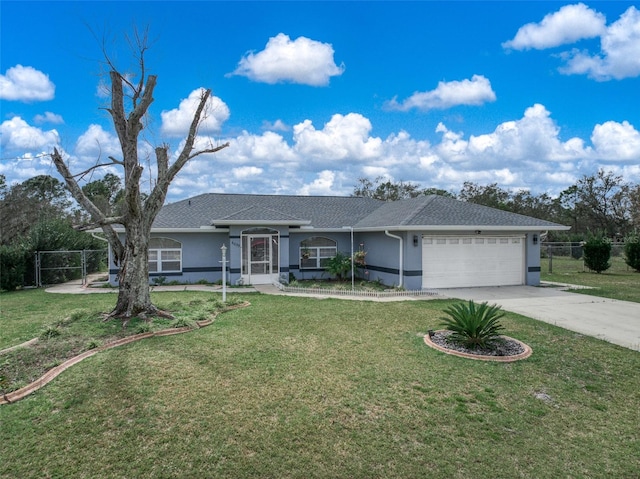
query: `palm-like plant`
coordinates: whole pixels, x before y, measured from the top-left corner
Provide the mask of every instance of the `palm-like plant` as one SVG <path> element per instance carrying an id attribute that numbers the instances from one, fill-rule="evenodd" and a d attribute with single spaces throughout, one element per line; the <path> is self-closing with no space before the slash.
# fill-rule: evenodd
<path id="1" fill-rule="evenodd" d="M 485 302 L 478 305 L 471 300 L 467 303 L 456 303 L 443 311 L 450 317 L 442 317 L 443 322 L 442 324 L 447 330 L 452 331 L 450 338 L 454 341 L 460 342 L 469 348 L 488 347 L 489 343 L 499 337 L 499 332 L 505 328 L 498 322 L 505 314 L 498 305 L 489 305 Z"/>

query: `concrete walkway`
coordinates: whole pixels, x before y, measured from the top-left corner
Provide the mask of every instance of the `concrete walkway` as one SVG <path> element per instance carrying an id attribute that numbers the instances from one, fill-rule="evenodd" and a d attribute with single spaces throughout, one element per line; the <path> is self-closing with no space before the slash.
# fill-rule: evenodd
<path id="1" fill-rule="evenodd" d="M 640 303 L 622 301 L 569 292 L 557 287 L 512 286 L 510 287 L 488 287 L 449 289 L 439 290 L 441 297 L 455 298 L 500 305 L 504 310 L 516 313 L 586 335 L 592 336 L 640 352 Z M 429 300 L 435 297 L 417 297 L 374 298 L 351 296 L 339 296 L 297 293 L 285 293 L 272 285 L 257 285 L 253 287 L 227 289 L 228 294 L 256 293 L 314 297 L 336 297 L 353 300 L 390 301 Z M 107 293 L 117 293 L 117 289 L 107 288 L 84 287 L 79 280 L 47 288 L 46 292 L 74 294 Z M 179 286 L 153 286 L 151 291 L 205 291 L 221 293 L 221 286 L 194 285 L 181 285 Z"/>
<path id="2" fill-rule="evenodd" d="M 562 289 L 549 287 L 513 286 L 509 287 L 465 288 L 440 290 L 440 293 L 448 297 L 500 305 L 504 310 L 517 313 L 586 335 L 592 336 L 640 352 L 640 303 L 629 302 L 569 292 Z"/>

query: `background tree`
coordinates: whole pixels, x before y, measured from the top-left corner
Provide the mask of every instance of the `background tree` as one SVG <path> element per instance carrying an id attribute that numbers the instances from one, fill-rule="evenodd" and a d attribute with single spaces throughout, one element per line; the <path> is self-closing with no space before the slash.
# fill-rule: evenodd
<path id="1" fill-rule="evenodd" d="M 624 237 L 630 228 L 629 192 L 630 186 L 623 182 L 622 177 L 600 169 L 597 174 L 583 177 L 575 184 L 576 205 L 576 215 L 581 223 L 576 229 L 583 231 L 601 231 L 609 237 Z"/>
<path id="2" fill-rule="evenodd" d="M 113 214 L 122 214 L 122 205 L 124 198 L 124 192 L 120 178 L 116 175 L 112 173 L 107 173 L 102 179 L 96 180 L 88 183 L 81 188 L 83 192 L 105 215 L 109 216 Z"/>
<path id="3" fill-rule="evenodd" d="M 68 192 L 63 183 L 57 179 L 47 175 L 40 175 L 4 189 L 4 193 L 0 199 L 0 216 L 2 220 L 0 224 L 0 243 L 4 245 L 14 244 L 27 237 L 31 228 L 42 220 L 54 218 L 64 218 L 69 216 L 71 203 Z"/>
<path id="4" fill-rule="evenodd" d="M 459 200 L 482 205 L 499 209 L 508 210 L 510 206 L 508 206 L 510 195 L 508 191 L 501 188 L 495 183 L 484 186 L 482 186 L 472 182 L 464 182 L 463 187 L 458 196 Z"/>
<path id="5" fill-rule="evenodd" d="M 433 188 L 425 189 L 421 189 L 418 184 L 403 181 L 393 182 L 382 177 L 378 177 L 373 180 L 366 178 L 359 178 L 357 183 L 351 196 L 371 198 L 387 201 L 393 201 L 427 195 L 436 194 L 447 196 L 454 196 L 443 190 Z"/>
<path id="6" fill-rule="evenodd" d="M 630 215 L 630 230 L 640 234 L 640 185 L 630 186 L 628 192 L 628 200 Z"/>
<path id="7" fill-rule="evenodd" d="M 35 275 L 34 252 L 39 251 L 84 250 L 103 250 L 105 244 L 87 234 L 76 231 L 71 225 L 74 212 L 70 209 L 72 204 L 67 190 L 62 182 L 50 176 L 40 175 L 4 189 L 0 195 L 0 215 L 3 219 L 0 223 L 1 238 L 0 251 L 0 287 L 5 290 L 12 290 L 28 285 L 35 285 Z M 48 255 L 42 266 L 47 268 L 42 277 L 43 283 L 52 284 L 80 277 L 80 264 L 70 264 L 80 261 L 78 255 L 72 255 L 66 258 L 61 255 Z M 97 255 L 89 256 L 91 262 L 86 266 L 90 272 L 99 270 L 101 257 Z M 78 266 L 78 270 L 68 269 L 69 266 Z"/>
<path id="8" fill-rule="evenodd" d="M 157 170 L 155 185 L 146 198 L 141 183 L 143 168 L 138 156 L 138 138 L 145 125 L 144 118 L 154 100 L 153 94 L 157 83 L 157 77 L 146 73 L 144 55 L 147 49 L 147 35 L 140 36 L 136 33 L 134 40 L 139 69 L 136 75 L 126 74 L 119 72 L 105 54 L 110 70 L 111 103 L 108 109 L 121 147 L 122 154 L 121 158 L 109 157 L 110 163 L 102 163 L 76 175 L 72 174 L 59 151 L 55 148 L 52 154 L 52 160 L 74 198 L 89 215 L 92 223 L 83 225 L 85 229 L 101 227 L 110 245 L 114 260 L 119 269 L 118 276 L 119 288 L 117 304 L 109 316 L 123 318 L 125 323 L 133 316 L 166 315 L 151 302 L 149 286 L 148 248 L 152 224 L 164 203 L 170 183 L 190 159 L 205 153 L 214 153 L 228 146 L 228 143 L 196 149 L 195 144 L 199 126 L 206 117 L 211 90 L 203 89 L 185 140 L 173 163 L 169 164 L 169 145 L 163 145 L 155 148 L 155 158 Z M 121 168 L 124 181 L 123 208 L 119 214 L 108 216 L 84 192 L 76 180 L 93 170 L 107 165 Z M 123 240 L 113 228 L 116 224 L 123 226 L 125 233 Z M 132 93 L 125 96 L 125 88 Z"/>

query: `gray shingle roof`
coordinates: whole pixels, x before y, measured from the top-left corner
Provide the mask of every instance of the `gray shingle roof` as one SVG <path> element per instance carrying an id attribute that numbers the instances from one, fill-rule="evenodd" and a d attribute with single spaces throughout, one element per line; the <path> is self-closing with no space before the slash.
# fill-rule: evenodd
<path id="1" fill-rule="evenodd" d="M 199 228 L 203 226 L 238 224 L 244 222 L 251 225 L 264 220 L 265 224 L 308 225 L 317 228 L 333 229 L 349 226 L 360 229 L 408 228 L 408 229 L 473 226 L 554 229 L 567 229 L 562 226 L 551 222 L 436 195 L 391 202 L 385 202 L 369 198 L 316 196 L 217 194 L 211 193 L 202 195 L 163 206 L 154 223 L 154 228 Z"/>
<path id="2" fill-rule="evenodd" d="M 465 202 L 442 196 L 433 195 L 392 202 L 387 202 L 366 218 L 354 225 L 358 228 L 379 228 L 401 226 L 411 227 L 456 226 L 511 227 L 517 228 L 528 227 L 539 227 L 543 229 L 555 229 L 561 226 L 555 223 L 472 203 Z"/>
<path id="3" fill-rule="evenodd" d="M 218 194 L 213 193 L 201 195 L 163 206 L 154 223 L 154 228 L 198 228 L 202 226 L 224 225 L 226 221 L 246 220 L 252 222 L 262 219 L 266 221 L 280 221 L 284 224 L 309 224 L 316 228 L 339 228 L 353 225 L 385 203 L 370 198 L 314 196 Z M 261 218 L 262 213 L 267 218 Z"/>

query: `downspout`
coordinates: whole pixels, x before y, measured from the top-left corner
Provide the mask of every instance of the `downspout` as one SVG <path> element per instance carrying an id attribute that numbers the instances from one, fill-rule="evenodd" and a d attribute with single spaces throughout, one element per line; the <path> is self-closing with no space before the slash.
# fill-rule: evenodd
<path id="1" fill-rule="evenodd" d="M 392 238 L 399 240 L 399 282 L 398 286 L 399 288 L 403 287 L 403 271 L 404 267 L 403 262 L 403 238 L 397 235 L 392 234 L 387 230 L 385 230 L 385 235 Z"/>
<path id="2" fill-rule="evenodd" d="M 95 232 L 91 232 L 91 236 L 96 239 L 109 243 L 109 240 L 103 237 L 96 236 L 96 234 Z"/>

